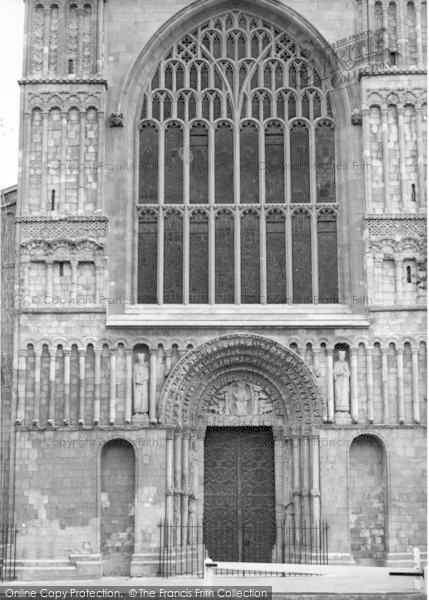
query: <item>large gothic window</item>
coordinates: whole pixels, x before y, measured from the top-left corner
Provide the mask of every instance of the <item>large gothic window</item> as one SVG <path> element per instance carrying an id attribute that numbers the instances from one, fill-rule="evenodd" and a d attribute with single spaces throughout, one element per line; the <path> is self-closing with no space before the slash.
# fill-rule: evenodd
<path id="1" fill-rule="evenodd" d="M 177 42 L 161 61 L 145 90 L 139 126 L 138 275 L 137 299 L 139 303 L 209 304 L 306 303 L 330 303 L 338 301 L 337 264 L 337 214 L 335 172 L 335 126 L 330 105 L 329 92 L 316 70 L 311 56 L 284 31 L 256 16 L 233 11 L 209 21 Z"/>

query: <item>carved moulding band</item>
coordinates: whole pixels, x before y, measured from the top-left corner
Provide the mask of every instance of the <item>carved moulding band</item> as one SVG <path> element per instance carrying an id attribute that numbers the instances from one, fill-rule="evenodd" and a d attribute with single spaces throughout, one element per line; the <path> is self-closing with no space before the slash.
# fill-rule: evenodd
<path id="1" fill-rule="evenodd" d="M 316 425 L 322 422 L 323 406 L 323 395 L 311 371 L 302 359 L 290 349 L 276 342 L 261 336 L 250 334 L 231 334 L 212 340 L 192 350 L 179 361 L 171 372 L 164 386 L 160 400 L 160 414 L 161 422 L 167 425 L 186 426 L 203 426 L 210 423 L 235 425 L 240 423 L 244 425 L 259 424 Z M 239 383 L 257 392 L 263 400 L 265 409 L 257 414 L 243 416 L 236 410 L 234 414 L 222 412 L 216 417 L 216 411 L 209 409 L 217 395 L 230 386 L 232 395 L 240 394 L 238 387 Z"/>

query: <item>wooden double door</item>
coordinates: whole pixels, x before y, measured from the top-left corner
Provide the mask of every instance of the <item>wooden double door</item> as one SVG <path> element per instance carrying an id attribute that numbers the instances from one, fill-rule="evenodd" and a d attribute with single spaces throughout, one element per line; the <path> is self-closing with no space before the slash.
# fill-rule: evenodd
<path id="1" fill-rule="evenodd" d="M 249 562 L 271 562 L 276 531 L 275 516 L 274 443 L 271 428 L 251 427 L 223 428 L 207 428 L 204 449 L 204 542 L 210 558 L 220 561 Z"/>

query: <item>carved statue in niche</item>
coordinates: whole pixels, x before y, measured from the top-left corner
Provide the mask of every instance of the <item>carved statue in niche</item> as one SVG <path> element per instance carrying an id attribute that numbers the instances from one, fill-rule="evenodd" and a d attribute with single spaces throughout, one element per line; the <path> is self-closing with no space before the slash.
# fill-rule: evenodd
<path id="1" fill-rule="evenodd" d="M 227 416 L 244 417 L 272 413 L 272 404 L 265 390 L 260 386 L 244 382 L 237 382 L 239 383 L 228 384 L 213 396 L 208 408 L 209 412 Z"/>
<path id="2" fill-rule="evenodd" d="M 338 359 L 334 365 L 333 373 L 335 385 L 335 406 L 337 411 L 350 411 L 350 388 L 349 384 L 350 374 L 349 366 L 346 360 L 346 350 L 338 350 Z"/>
<path id="3" fill-rule="evenodd" d="M 133 385 L 134 395 L 133 414 L 148 414 L 149 410 L 148 392 L 149 376 L 149 371 L 147 363 L 145 361 L 145 353 L 140 353 L 137 355 L 138 361 L 134 366 L 133 373 Z"/>

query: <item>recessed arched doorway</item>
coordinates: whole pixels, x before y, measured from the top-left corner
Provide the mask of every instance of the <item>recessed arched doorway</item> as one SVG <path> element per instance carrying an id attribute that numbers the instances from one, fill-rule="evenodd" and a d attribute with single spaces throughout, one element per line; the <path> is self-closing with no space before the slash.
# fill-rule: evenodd
<path id="1" fill-rule="evenodd" d="M 361 564 L 380 565 L 384 564 L 386 551 L 387 519 L 387 470 L 385 449 L 379 438 L 369 435 L 362 435 L 354 439 L 350 447 L 349 462 L 349 518 L 352 555 L 356 563 Z"/>
<path id="2" fill-rule="evenodd" d="M 134 449 L 130 443 L 123 439 L 115 439 L 106 443 L 102 449 L 101 460 L 100 511 L 101 516 L 100 525 L 100 537 L 103 566 L 103 576 L 121 576 L 130 575 L 130 568 L 132 556 L 134 552 L 134 525 L 135 503 L 135 454 Z"/>

